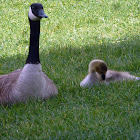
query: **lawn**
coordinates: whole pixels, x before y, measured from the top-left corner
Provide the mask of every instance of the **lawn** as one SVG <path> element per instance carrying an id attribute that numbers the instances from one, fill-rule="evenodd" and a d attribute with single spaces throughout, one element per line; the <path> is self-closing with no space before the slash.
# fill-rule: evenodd
<path id="1" fill-rule="evenodd" d="M 97 85 L 89 89 L 80 87 L 80 82 L 86 75 L 88 71 L 88 64 L 93 59 L 102 59 L 107 63 L 110 69 L 124 71 L 129 71 L 130 73 L 140 77 L 140 47 L 139 0 L 70 0 L 37 0 L 43 4 L 45 13 L 48 15 L 49 19 L 42 19 L 41 23 L 40 46 L 40 58 L 43 70 L 53 81 L 56 85 L 59 93 L 58 96 L 44 101 L 34 100 L 27 101 L 26 103 L 20 103 L 9 106 L 0 106 L 0 139 L 5 140 L 23 140 L 27 139 L 32 140 L 38 139 L 51 140 L 97 140 L 104 139 L 110 140 L 114 139 L 121 140 L 140 140 L 140 81 L 125 81 L 111 84 L 107 86 L 105 85 Z M 24 0 L 20 1 L 16 0 L 2 0 L 0 4 L 0 75 L 8 73 L 24 66 L 28 54 L 29 38 L 28 10 L 30 5 L 37 1 L 33 0 L 28 1 Z"/>

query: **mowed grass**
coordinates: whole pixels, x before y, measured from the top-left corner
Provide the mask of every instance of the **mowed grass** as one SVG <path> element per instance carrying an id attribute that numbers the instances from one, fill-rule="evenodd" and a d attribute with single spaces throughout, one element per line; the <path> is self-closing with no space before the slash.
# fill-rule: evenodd
<path id="1" fill-rule="evenodd" d="M 44 101 L 32 100 L 25 103 L 20 103 L 7 107 L 0 106 L 0 139 L 4 140 L 9 139 L 25 139 L 38 139 L 63 140 L 110 139 L 125 140 L 132 139 L 136 140 L 140 139 L 140 82 L 138 81 L 124 81 L 120 83 L 113 83 L 107 86 L 105 85 L 97 85 L 90 89 L 82 88 L 80 86 L 80 82 L 86 75 L 88 71 L 88 64 L 93 59 L 102 59 L 107 63 L 110 69 L 124 71 L 128 71 L 132 74 L 140 76 L 140 42 L 139 35 L 140 31 L 139 26 L 139 17 L 138 0 L 87 0 L 83 0 L 79 1 L 75 0 L 50 0 L 39 0 L 39 2 L 43 4 L 45 13 L 48 15 L 49 19 L 42 19 L 41 23 L 40 46 L 40 57 L 43 71 L 51 78 L 56 85 L 59 92 L 58 96 Z M 2 0 L 0 4 L 0 29 L 0 75 L 8 73 L 24 66 L 28 53 L 29 37 L 28 10 L 30 5 L 37 1 L 31 0 L 28 2 L 24 0 L 20 1 Z"/>

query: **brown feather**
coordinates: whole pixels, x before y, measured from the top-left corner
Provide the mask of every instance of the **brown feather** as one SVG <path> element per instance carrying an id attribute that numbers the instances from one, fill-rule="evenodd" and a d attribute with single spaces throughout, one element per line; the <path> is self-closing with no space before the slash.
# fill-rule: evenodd
<path id="1" fill-rule="evenodd" d="M 12 100 L 10 96 L 13 96 L 9 94 L 13 93 L 12 92 L 12 90 L 14 86 L 15 85 L 18 78 L 22 70 L 20 69 L 18 70 L 17 70 L 5 75 L 1 75 L 0 78 L 0 104 L 2 104 L 8 101 L 8 102 L 12 102 Z"/>
<path id="2" fill-rule="evenodd" d="M 13 98 L 12 94 L 13 94 L 12 92 L 14 88 L 16 85 L 16 81 L 17 81 L 20 74 L 22 70 L 23 69 L 19 69 L 17 70 L 5 75 L 1 75 L 0 78 L 0 104 L 4 104 L 17 102 L 19 101 L 15 101 L 17 100 Z M 47 96 L 43 98 L 49 98 L 47 97 L 53 96 L 58 94 L 57 88 L 56 87 L 50 78 L 49 79 L 45 73 L 43 73 L 44 77 L 46 81 L 46 90 L 45 88 L 46 93 L 50 93 L 45 95 Z"/>

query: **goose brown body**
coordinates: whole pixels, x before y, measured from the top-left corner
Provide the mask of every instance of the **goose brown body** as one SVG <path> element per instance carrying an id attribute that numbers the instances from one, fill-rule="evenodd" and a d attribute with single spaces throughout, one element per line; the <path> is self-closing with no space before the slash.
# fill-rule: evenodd
<path id="1" fill-rule="evenodd" d="M 22 71 L 22 69 L 19 69 L 17 70 L 5 75 L 1 75 L 0 78 L 0 104 L 8 104 L 20 102 L 25 101 L 29 98 L 36 98 L 35 94 L 34 92 L 32 96 L 28 91 L 27 95 L 25 94 L 22 95 L 22 92 L 18 88 L 17 83 L 20 75 Z M 52 96 L 54 96 L 58 94 L 57 88 L 56 87 L 53 82 L 52 82 L 50 78 L 48 78 L 46 74 L 42 72 L 43 76 L 45 80 L 45 84 L 46 86 L 44 90 L 46 90 L 43 92 L 47 94 L 42 95 L 39 93 L 38 92 L 37 98 L 43 99 L 48 98 Z"/>

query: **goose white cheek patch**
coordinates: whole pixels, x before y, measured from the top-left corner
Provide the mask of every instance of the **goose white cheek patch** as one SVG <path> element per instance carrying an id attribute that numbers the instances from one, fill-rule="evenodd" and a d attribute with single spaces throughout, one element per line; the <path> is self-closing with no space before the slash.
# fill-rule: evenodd
<path id="1" fill-rule="evenodd" d="M 32 12 L 31 7 L 29 9 L 29 15 L 28 13 L 29 18 L 33 21 L 36 21 L 40 19 L 36 17 Z"/>

